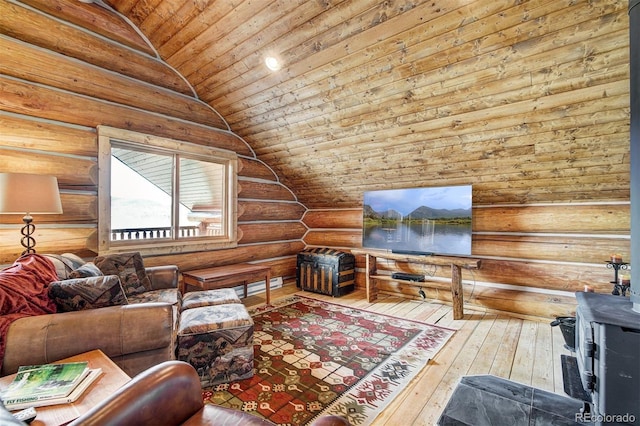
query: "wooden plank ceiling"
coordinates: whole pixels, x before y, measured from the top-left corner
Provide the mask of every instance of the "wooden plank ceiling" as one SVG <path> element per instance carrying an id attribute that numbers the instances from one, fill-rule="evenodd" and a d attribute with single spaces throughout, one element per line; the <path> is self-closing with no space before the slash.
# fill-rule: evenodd
<path id="1" fill-rule="evenodd" d="M 617 184 L 628 176 L 628 57 L 626 1 L 518 0 L 405 0 L 401 1 L 345 0 L 103 0 L 134 23 L 154 47 L 158 55 L 186 78 L 200 98 L 221 114 L 235 133 L 241 135 L 307 207 L 360 207 L 364 190 L 442 184 L 474 184 L 474 203 L 552 202 L 593 198 L 596 191 L 611 199 L 628 199 L 628 188 Z M 271 72 L 263 62 L 270 55 L 280 58 L 282 69 Z M 587 130 L 587 122 L 598 129 Z"/>

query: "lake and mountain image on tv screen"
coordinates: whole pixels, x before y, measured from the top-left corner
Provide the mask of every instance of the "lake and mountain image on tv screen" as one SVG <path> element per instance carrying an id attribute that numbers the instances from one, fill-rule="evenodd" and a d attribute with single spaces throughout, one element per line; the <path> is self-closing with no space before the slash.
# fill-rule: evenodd
<path id="1" fill-rule="evenodd" d="M 390 250 L 398 252 L 411 252 L 471 256 L 472 230 L 472 185 L 454 186 L 368 191 L 364 193 L 363 208 L 363 247 Z"/>

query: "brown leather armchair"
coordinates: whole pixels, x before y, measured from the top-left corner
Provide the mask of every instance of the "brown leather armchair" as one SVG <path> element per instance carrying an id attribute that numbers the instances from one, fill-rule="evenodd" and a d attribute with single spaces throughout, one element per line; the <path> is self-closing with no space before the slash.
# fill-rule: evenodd
<path id="1" fill-rule="evenodd" d="M 262 425 L 273 425 L 273 423 L 248 413 L 210 404 L 203 404 L 202 391 L 199 378 L 195 370 L 190 364 L 180 361 L 167 361 L 148 369 L 132 379 L 116 393 L 71 423 L 70 426 L 106 426 L 135 425 L 139 426 L 176 425 Z M 344 418 L 336 416 L 324 416 L 313 422 L 312 426 L 348 426 L 349 424 Z"/>

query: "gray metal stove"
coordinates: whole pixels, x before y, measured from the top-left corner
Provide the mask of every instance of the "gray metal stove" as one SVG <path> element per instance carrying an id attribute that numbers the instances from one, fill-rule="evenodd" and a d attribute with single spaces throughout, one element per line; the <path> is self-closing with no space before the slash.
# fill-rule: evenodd
<path id="1" fill-rule="evenodd" d="M 613 295 L 578 292 L 576 296 L 578 303 L 576 315 L 575 357 L 562 356 L 565 392 L 571 396 L 582 400 L 588 403 L 583 414 L 584 420 L 597 424 L 640 424 L 640 313 L 633 310 L 633 306 L 628 298 Z"/>

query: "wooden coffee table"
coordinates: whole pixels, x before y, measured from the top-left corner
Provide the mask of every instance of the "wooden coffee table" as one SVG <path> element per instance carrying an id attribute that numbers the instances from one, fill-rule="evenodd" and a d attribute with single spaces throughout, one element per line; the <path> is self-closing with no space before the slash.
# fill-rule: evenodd
<path id="1" fill-rule="evenodd" d="M 270 304 L 270 267 L 246 263 L 239 263 L 230 265 L 187 271 L 183 271 L 183 285 L 182 292 L 183 294 L 188 290 L 188 286 L 194 286 L 204 290 L 208 290 L 233 287 L 241 285 L 244 285 L 244 297 L 247 298 L 247 287 L 249 283 L 255 282 L 264 279 L 266 284 L 266 303 Z"/>
<path id="2" fill-rule="evenodd" d="M 95 382 L 91 384 L 81 397 L 73 403 L 40 407 L 36 407 L 37 417 L 30 425 L 34 426 L 64 425 L 77 418 L 106 398 L 110 396 L 131 378 L 100 350 L 96 350 L 60 360 L 55 363 L 87 361 L 89 368 L 102 368 L 102 373 Z M 14 374 L 0 378 L 0 389 L 6 388 L 16 375 Z"/>

